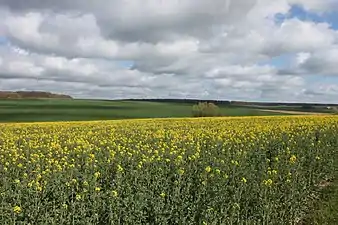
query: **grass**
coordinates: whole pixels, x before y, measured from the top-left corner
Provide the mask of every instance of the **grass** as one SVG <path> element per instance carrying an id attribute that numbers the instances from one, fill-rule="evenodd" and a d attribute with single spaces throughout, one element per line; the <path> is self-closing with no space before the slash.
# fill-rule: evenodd
<path id="1" fill-rule="evenodd" d="M 330 182 L 326 182 L 325 186 L 320 193 L 318 197 L 320 197 L 314 203 L 313 208 L 309 212 L 301 225 L 331 225 L 338 224 L 338 169 L 337 171 L 338 165 L 336 165 L 336 174 L 334 178 Z"/>
<path id="2" fill-rule="evenodd" d="M 79 121 L 124 119 L 141 118 L 156 118 L 179 117 L 191 117 L 191 112 L 192 104 L 184 103 L 165 103 L 151 102 L 129 101 L 114 101 L 92 100 L 64 100 L 48 99 L 26 100 L 0 100 L 0 122 L 31 122 L 54 121 Z M 252 116 L 275 115 L 282 115 L 282 113 L 266 112 L 251 108 L 228 106 L 220 106 L 222 115 L 227 116 Z"/>
<path id="3" fill-rule="evenodd" d="M 313 224 L 320 225 L 325 225 L 338 224 L 338 181 L 336 178 L 324 191 L 322 194 L 323 201 L 320 202 L 319 205 L 318 209 L 313 213 L 313 219 L 312 217 Z"/>

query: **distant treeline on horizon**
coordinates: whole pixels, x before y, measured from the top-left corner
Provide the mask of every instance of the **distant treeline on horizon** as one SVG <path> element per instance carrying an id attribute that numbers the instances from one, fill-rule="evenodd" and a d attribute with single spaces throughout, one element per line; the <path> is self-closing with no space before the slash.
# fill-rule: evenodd
<path id="1" fill-rule="evenodd" d="M 68 95 L 51 93 L 52 92 L 34 91 L 0 91 L 0 99 L 31 99 L 48 98 L 67 99 L 72 99 L 72 97 Z"/>

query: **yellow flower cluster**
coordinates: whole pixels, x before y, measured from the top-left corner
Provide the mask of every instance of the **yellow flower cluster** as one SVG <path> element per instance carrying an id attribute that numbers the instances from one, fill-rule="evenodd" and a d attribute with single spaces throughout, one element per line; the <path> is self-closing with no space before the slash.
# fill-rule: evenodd
<path id="1" fill-rule="evenodd" d="M 133 208 L 135 200 L 145 204 L 152 198 L 161 207 L 173 197 L 173 202 L 193 200 L 188 191 L 193 190 L 196 196 L 217 196 L 229 205 L 244 204 L 253 196 L 261 196 L 263 192 L 267 199 L 284 199 L 291 202 L 293 196 L 283 196 L 279 190 L 284 190 L 292 185 L 310 184 L 315 182 L 306 179 L 319 179 L 323 171 L 331 171 L 324 164 L 330 159 L 338 127 L 338 116 L 286 116 L 284 117 L 262 117 L 183 119 L 156 119 L 113 121 L 7 124 L 0 126 L 0 192 L 5 205 L 13 211 L 9 216 L 22 213 L 22 209 L 35 206 L 40 209 L 45 204 L 56 210 L 55 215 L 62 215 L 73 207 L 90 202 L 98 202 L 93 211 L 98 210 L 100 202 L 112 211 L 109 215 L 129 209 L 116 211 L 116 207 L 122 207 L 129 198 Z M 207 206 L 215 209 L 207 213 L 215 213 L 220 207 L 211 203 Z M 231 196 L 237 196 L 242 202 L 235 202 Z M 311 177 L 304 175 L 311 169 Z M 193 201 L 189 207 L 195 208 Z M 210 220 L 204 223 L 213 224 Z M 188 193 L 180 193 L 186 189 Z M 164 200 L 158 202 L 159 197 Z M 24 195 L 28 197 L 17 198 Z M 27 196 L 35 196 L 35 199 Z"/>

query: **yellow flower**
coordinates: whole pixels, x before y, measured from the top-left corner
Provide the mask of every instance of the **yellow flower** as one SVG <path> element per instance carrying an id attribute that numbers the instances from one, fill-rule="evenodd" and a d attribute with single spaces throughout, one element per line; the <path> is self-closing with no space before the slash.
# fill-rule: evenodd
<path id="1" fill-rule="evenodd" d="M 14 206 L 13 208 L 13 212 L 17 214 L 21 213 L 22 211 L 21 207 L 19 206 Z"/>
<path id="2" fill-rule="evenodd" d="M 42 187 L 40 185 L 36 187 L 36 190 L 40 192 L 42 191 Z"/>
<path id="3" fill-rule="evenodd" d="M 122 166 L 120 165 L 118 165 L 117 168 L 118 172 L 123 172 L 124 170 Z"/>
<path id="4" fill-rule="evenodd" d="M 247 182 L 246 178 L 242 177 L 241 181 L 244 183 L 248 183 Z"/>
<path id="5" fill-rule="evenodd" d="M 99 187 L 95 187 L 95 191 L 98 192 L 102 189 Z"/>
<path id="6" fill-rule="evenodd" d="M 163 198 L 165 198 L 166 194 L 163 192 L 159 195 Z"/>
<path id="7" fill-rule="evenodd" d="M 273 183 L 274 182 L 270 179 L 266 180 L 263 181 L 264 185 L 269 186 L 271 186 Z"/>
<path id="8" fill-rule="evenodd" d="M 297 158 L 295 155 L 292 155 L 290 158 L 290 163 L 294 164 L 296 162 Z"/>
<path id="9" fill-rule="evenodd" d="M 114 189 L 111 193 L 113 197 L 117 197 L 118 196 L 118 192 L 115 190 Z"/>
<path id="10" fill-rule="evenodd" d="M 140 170 L 141 169 L 143 164 L 142 162 L 139 162 L 137 166 Z"/>
<path id="11" fill-rule="evenodd" d="M 205 171 L 208 173 L 212 171 L 210 170 L 212 170 L 210 166 L 207 166 L 205 169 Z"/>
<path id="12" fill-rule="evenodd" d="M 97 178 L 99 178 L 101 174 L 99 173 L 101 172 L 96 172 L 95 174 L 94 172 L 94 177 Z"/>
<path id="13" fill-rule="evenodd" d="M 183 170 L 185 169 L 179 169 L 178 172 L 179 175 L 183 175 L 185 171 Z"/>
<path id="14" fill-rule="evenodd" d="M 80 194 L 76 194 L 75 198 L 77 199 L 75 200 L 81 200 L 82 198 L 82 197 Z"/>
<path id="15" fill-rule="evenodd" d="M 33 185 L 33 181 L 29 182 L 27 185 L 28 187 L 32 187 Z"/>
<path id="16" fill-rule="evenodd" d="M 231 163 L 237 166 L 239 165 L 239 162 L 236 160 L 231 160 Z"/>

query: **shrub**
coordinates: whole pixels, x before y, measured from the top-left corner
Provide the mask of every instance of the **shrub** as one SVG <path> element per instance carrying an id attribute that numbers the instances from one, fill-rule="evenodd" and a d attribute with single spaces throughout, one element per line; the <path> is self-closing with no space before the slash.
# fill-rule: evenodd
<path id="1" fill-rule="evenodd" d="M 194 117 L 211 117 L 218 116 L 222 115 L 220 113 L 219 107 L 213 103 L 203 102 L 201 102 L 196 105 L 193 106 L 192 113 Z"/>

